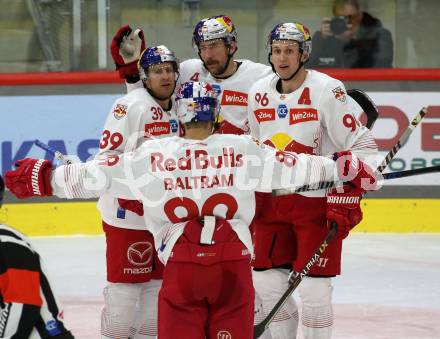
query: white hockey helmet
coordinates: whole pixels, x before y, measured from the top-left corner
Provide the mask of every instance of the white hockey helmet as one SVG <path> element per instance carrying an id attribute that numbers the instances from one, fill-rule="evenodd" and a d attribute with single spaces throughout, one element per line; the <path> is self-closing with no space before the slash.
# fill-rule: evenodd
<path id="1" fill-rule="evenodd" d="M 223 39 L 225 41 L 226 45 L 230 45 L 232 41 L 237 41 L 237 32 L 234 25 L 232 21 L 228 16 L 224 15 L 219 15 L 208 18 L 205 18 L 198 22 L 194 29 L 193 36 L 192 40 L 193 48 L 197 51 L 201 42 L 219 39 Z"/>
<path id="2" fill-rule="evenodd" d="M 312 49 L 312 42 L 310 32 L 308 28 L 300 23 L 292 22 L 278 24 L 273 28 L 268 37 L 267 45 L 270 50 L 274 41 L 285 41 L 287 40 L 296 41 L 299 45 L 300 52 L 309 56 L 310 56 Z"/>

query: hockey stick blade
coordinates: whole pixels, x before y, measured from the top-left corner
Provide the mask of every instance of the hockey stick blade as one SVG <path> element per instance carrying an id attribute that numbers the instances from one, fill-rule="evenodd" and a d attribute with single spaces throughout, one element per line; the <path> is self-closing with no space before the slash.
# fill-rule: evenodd
<path id="1" fill-rule="evenodd" d="M 51 154 L 58 160 L 66 164 L 72 164 L 73 162 L 60 152 L 56 150 L 48 145 L 37 139 L 34 142 L 35 145 L 42 149 Z"/>
<path id="2" fill-rule="evenodd" d="M 350 89 L 346 92 L 363 110 L 367 117 L 367 121 L 365 126 L 369 129 L 372 128 L 379 115 L 378 109 L 370 97 L 366 93 L 361 90 L 357 89 Z"/>
<path id="3" fill-rule="evenodd" d="M 324 240 L 316 250 L 313 255 L 310 259 L 305 265 L 302 271 L 297 274 L 289 284 L 289 286 L 282 296 L 274 306 L 271 311 L 262 322 L 254 326 L 254 339 L 259 338 L 264 332 L 269 325 L 272 320 L 281 308 L 287 301 L 289 297 L 308 273 L 315 263 L 326 249 L 337 233 L 337 224 L 334 222 L 332 222 L 330 229 L 326 236 Z"/>

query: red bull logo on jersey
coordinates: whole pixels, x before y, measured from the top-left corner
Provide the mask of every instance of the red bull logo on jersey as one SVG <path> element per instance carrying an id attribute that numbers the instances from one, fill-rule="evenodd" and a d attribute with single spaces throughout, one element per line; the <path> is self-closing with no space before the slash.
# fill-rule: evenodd
<path id="1" fill-rule="evenodd" d="M 113 110 L 113 114 L 115 119 L 119 120 L 123 118 L 127 113 L 128 106 L 126 105 L 120 104 L 116 104 L 116 105 Z"/>
<path id="2" fill-rule="evenodd" d="M 344 103 L 346 102 L 346 94 L 344 90 L 339 86 L 332 90 L 333 93 L 335 98 L 340 101 Z"/>
<path id="3" fill-rule="evenodd" d="M 267 121 L 271 121 L 275 120 L 275 109 L 273 108 L 265 108 L 263 109 L 259 109 L 255 111 L 254 112 L 256 118 L 259 123 Z"/>
<path id="4" fill-rule="evenodd" d="M 145 132 L 144 137 L 147 138 L 163 135 L 170 134 L 171 130 L 170 123 L 168 122 L 154 122 L 149 124 L 145 124 Z"/>
<path id="5" fill-rule="evenodd" d="M 291 107 L 290 112 L 290 118 L 289 123 L 290 125 L 311 121 L 318 121 L 318 114 L 316 109 L 310 108 L 300 108 L 296 109 Z"/>
<path id="6" fill-rule="evenodd" d="M 224 90 L 223 93 L 221 103 L 222 107 L 223 105 L 246 106 L 247 106 L 248 102 L 248 96 L 246 93 L 235 91 L 228 90 Z"/>

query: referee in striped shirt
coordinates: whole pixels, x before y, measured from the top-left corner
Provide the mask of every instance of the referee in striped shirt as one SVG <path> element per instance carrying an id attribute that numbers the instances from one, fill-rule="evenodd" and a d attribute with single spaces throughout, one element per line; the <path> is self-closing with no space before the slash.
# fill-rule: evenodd
<path id="1" fill-rule="evenodd" d="M 44 339 L 48 338 L 65 339 L 74 339 L 73 335 L 65 328 L 62 321 L 63 313 L 48 281 L 38 253 L 34 250 L 25 236 L 14 229 L 0 223 L 0 338 L 21 339 Z M 2 204 L 5 190 L 3 179 L 0 174 L 0 209 Z"/>

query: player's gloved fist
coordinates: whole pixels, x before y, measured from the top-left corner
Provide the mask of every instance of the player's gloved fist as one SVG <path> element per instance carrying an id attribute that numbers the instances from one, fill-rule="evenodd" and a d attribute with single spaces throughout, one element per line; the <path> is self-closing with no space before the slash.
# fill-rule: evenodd
<path id="1" fill-rule="evenodd" d="M 5 172 L 5 182 L 6 186 L 13 194 L 22 199 L 37 196 L 53 196 L 50 180 L 51 179 L 52 165 L 50 161 L 42 159 L 36 159 L 26 158 L 16 162 L 15 165 L 17 169 Z"/>
<path id="2" fill-rule="evenodd" d="M 333 154 L 333 160 L 337 161 L 337 166 L 338 174 L 339 178 L 344 181 L 349 181 L 354 187 L 361 188 L 365 191 L 369 191 L 378 189 L 377 184 L 377 180 L 376 176 L 373 171 L 370 167 L 360 160 L 353 154 L 349 151 L 345 151 L 341 152 L 337 152 Z"/>
<path id="3" fill-rule="evenodd" d="M 117 69 L 121 78 L 129 79 L 132 78 L 138 78 L 138 73 L 137 62 L 141 53 L 145 48 L 145 43 L 143 31 L 140 29 L 133 30 L 129 25 L 124 25 L 116 32 L 112 40 L 111 47 L 111 54 Z"/>
<path id="4" fill-rule="evenodd" d="M 120 207 L 124 209 L 135 213 L 136 214 L 140 216 L 144 216 L 143 203 L 137 200 L 130 200 L 118 198 L 118 202 Z"/>
<path id="5" fill-rule="evenodd" d="M 343 190 L 335 188 L 329 193 L 327 195 L 327 206 L 326 217 L 329 222 L 335 221 L 338 225 L 338 238 L 343 239 L 348 236 L 350 230 L 362 221 L 363 215 L 360 206 L 360 202 L 362 198 L 363 188 L 353 187 L 349 185 L 344 185 Z"/>

